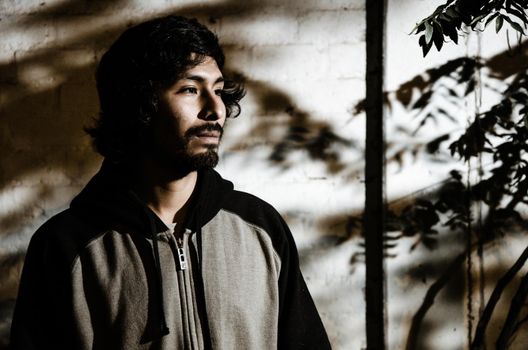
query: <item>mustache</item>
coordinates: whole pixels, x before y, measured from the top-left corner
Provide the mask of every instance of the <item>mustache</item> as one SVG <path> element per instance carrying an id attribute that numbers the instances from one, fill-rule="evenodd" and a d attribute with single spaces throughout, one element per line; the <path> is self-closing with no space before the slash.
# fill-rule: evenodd
<path id="1" fill-rule="evenodd" d="M 189 128 L 185 133 L 184 136 L 187 138 L 198 135 L 205 131 L 218 131 L 222 137 L 223 132 L 223 128 L 220 124 L 216 123 L 214 124 L 206 124 Z"/>

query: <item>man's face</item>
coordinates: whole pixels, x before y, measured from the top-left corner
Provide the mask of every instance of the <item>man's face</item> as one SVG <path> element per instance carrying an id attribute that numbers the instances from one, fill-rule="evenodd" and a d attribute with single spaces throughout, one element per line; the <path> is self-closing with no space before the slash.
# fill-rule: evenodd
<path id="1" fill-rule="evenodd" d="M 191 171 L 206 167 L 214 167 L 218 161 L 217 151 L 226 116 L 226 109 L 221 97 L 224 81 L 223 77 L 214 59 L 207 57 L 203 62 L 185 71 L 180 79 L 167 89 L 161 92 L 159 100 L 159 112 L 153 120 L 152 128 L 153 134 L 153 156 L 163 162 L 165 166 L 174 167 Z"/>

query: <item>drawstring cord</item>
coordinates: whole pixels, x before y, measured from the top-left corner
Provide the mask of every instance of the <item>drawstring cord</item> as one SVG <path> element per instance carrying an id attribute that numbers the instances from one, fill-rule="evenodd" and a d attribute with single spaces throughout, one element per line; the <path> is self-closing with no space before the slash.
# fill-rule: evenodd
<path id="1" fill-rule="evenodd" d="M 170 333 L 166 320 L 164 303 L 163 292 L 163 282 L 160 259 L 159 249 L 156 229 L 156 225 L 154 219 L 145 205 L 140 205 L 147 218 L 149 223 L 152 242 L 153 242 L 153 253 L 155 266 L 156 270 L 156 274 L 158 285 L 158 295 L 159 303 L 158 303 L 160 318 L 160 338 Z M 141 199 L 132 191 L 128 192 L 138 203 L 142 203 Z"/>
<path id="2" fill-rule="evenodd" d="M 202 212 L 201 207 L 199 204 L 196 207 L 196 222 L 197 246 L 198 259 L 199 271 L 199 281 L 198 279 L 199 286 L 202 292 L 203 310 L 203 319 L 202 332 L 204 333 L 205 349 L 212 349 L 211 340 L 210 330 L 207 312 L 207 303 L 205 295 L 205 288 L 203 278 L 203 266 L 202 243 L 202 237 L 201 216 Z"/>
<path id="3" fill-rule="evenodd" d="M 163 285 L 159 251 L 158 241 L 156 233 L 156 227 L 153 219 L 145 208 L 145 212 L 149 220 L 150 227 L 151 231 L 151 237 L 153 242 L 154 258 L 156 267 L 158 282 L 158 286 L 159 308 L 161 318 L 160 325 L 160 330 L 161 334 L 160 338 L 166 335 L 170 332 L 166 322 L 163 293 Z"/>

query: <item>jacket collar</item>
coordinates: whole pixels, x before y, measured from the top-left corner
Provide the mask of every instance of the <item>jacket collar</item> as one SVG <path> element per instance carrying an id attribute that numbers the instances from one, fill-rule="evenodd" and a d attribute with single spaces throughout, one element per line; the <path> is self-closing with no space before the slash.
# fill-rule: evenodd
<path id="1" fill-rule="evenodd" d="M 148 236 L 154 233 L 150 224 L 150 220 L 154 221 L 155 230 L 159 232 L 166 231 L 168 228 L 156 214 L 146 206 L 144 202 L 133 192 L 130 180 L 130 169 L 114 165 L 105 159 L 99 171 L 73 200 L 70 205 L 71 209 L 87 219 L 92 223 L 103 229 L 116 229 L 123 228 L 144 234 Z M 222 207 L 223 203 L 233 189 L 233 183 L 222 178 L 214 169 L 199 170 L 197 184 L 192 196 L 188 214 L 185 223 L 186 228 L 196 231 L 212 219 Z"/>

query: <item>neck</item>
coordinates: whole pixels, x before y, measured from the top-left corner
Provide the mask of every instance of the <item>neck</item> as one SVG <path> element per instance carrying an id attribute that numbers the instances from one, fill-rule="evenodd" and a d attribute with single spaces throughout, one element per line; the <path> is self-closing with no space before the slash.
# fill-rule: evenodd
<path id="1" fill-rule="evenodd" d="M 142 162 L 140 169 L 140 175 L 136 182 L 136 189 L 138 193 L 145 201 L 146 205 L 156 213 L 164 223 L 180 222 L 184 221 L 189 203 L 197 181 L 197 172 L 194 171 L 183 174 L 173 175 L 172 172 L 161 167 L 153 161 L 147 159 Z"/>

